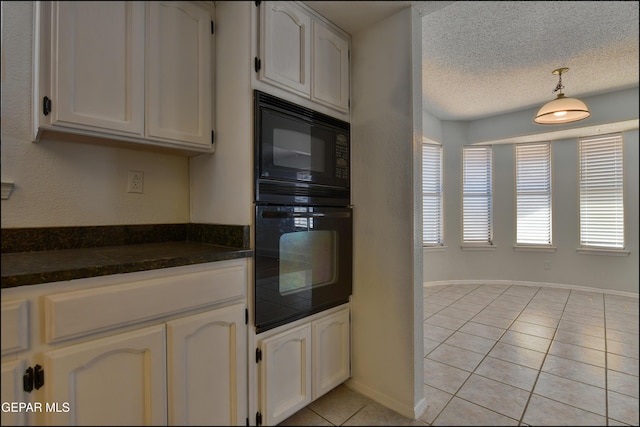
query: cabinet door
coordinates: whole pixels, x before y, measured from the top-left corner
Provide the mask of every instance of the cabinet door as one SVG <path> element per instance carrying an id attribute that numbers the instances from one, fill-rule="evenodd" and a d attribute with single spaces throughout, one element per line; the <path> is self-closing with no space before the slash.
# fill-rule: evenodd
<path id="1" fill-rule="evenodd" d="M 1 367 L 1 396 L 3 405 L 0 422 L 1 425 L 6 426 L 10 425 L 17 426 L 28 425 L 27 420 L 27 412 L 23 410 L 21 411 L 5 410 L 4 404 L 13 402 L 20 403 L 29 403 L 28 395 L 23 390 L 23 383 L 22 379 L 26 368 L 26 364 L 24 360 L 17 359 L 9 361 L 3 361 Z"/>
<path id="2" fill-rule="evenodd" d="M 128 136 L 142 136 L 144 123 L 143 113 L 144 91 L 143 75 L 144 57 L 144 3 L 135 1 L 62 1 L 53 3 L 52 20 L 51 97 L 53 102 L 51 124 L 104 132 L 110 132 Z"/>
<path id="3" fill-rule="evenodd" d="M 227 307 L 173 321 L 167 322 L 168 358 L 169 425 L 244 425 L 247 417 L 246 396 L 246 341 L 245 308 L 244 303 Z"/>
<path id="4" fill-rule="evenodd" d="M 311 324 L 306 324 L 261 341 L 262 360 L 260 364 L 260 403 L 264 425 L 275 425 L 312 402 L 311 377 Z"/>
<path id="5" fill-rule="evenodd" d="M 306 11 L 291 2 L 277 1 L 265 1 L 261 10 L 261 23 L 262 35 L 260 39 L 263 63 L 260 71 L 259 78 L 309 98 L 311 88 L 310 84 L 311 42 L 311 17 Z"/>
<path id="6" fill-rule="evenodd" d="M 212 17 L 209 11 L 193 2 L 155 2 L 147 2 L 146 125 L 148 138 L 181 143 L 191 143 L 203 146 L 210 146 L 212 142 L 212 68 L 211 64 L 213 56 L 211 27 Z"/>
<path id="7" fill-rule="evenodd" d="M 313 368 L 314 372 L 313 383 L 313 401 L 345 381 L 350 377 L 350 327 L 349 310 L 344 310 L 327 317 L 313 322 Z"/>
<path id="8" fill-rule="evenodd" d="M 167 423 L 166 358 L 165 325 L 158 325 L 46 352 L 44 356 L 46 402 L 56 402 L 60 407 L 60 412 L 47 412 L 47 425 L 163 425 Z M 69 412 L 64 412 L 64 403 L 68 403 Z"/>
<path id="9" fill-rule="evenodd" d="M 318 20 L 313 21 L 313 40 L 312 49 L 313 55 L 311 79 L 313 83 L 311 95 L 312 100 L 344 112 L 348 112 L 349 106 L 349 39 L 347 35 L 339 32 Z"/>

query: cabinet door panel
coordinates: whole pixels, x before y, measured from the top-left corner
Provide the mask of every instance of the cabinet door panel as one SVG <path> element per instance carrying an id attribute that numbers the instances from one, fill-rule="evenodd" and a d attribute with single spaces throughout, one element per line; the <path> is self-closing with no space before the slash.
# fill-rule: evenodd
<path id="1" fill-rule="evenodd" d="M 166 424 L 167 401 L 166 382 L 166 349 L 164 324 L 142 329 L 46 352 L 44 356 L 44 369 L 47 375 L 45 387 L 48 402 L 57 402 L 62 410 L 64 403 L 68 403 L 69 412 L 47 412 L 48 424 L 65 425 L 157 425 Z"/>
<path id="2" fill-rule="evenodd" d="M 194 143 L 207 146 L 211 144 L 212 117 L 211 92 L 212 84 L 211 15 L 208 11 L 192 3 L 186 2 L 148 2 L 147 37 L 147 133 L 150 138 Z"/>
<path id="3" fill-rule="evenodd" d="M 313 367 L 314 371 L 313 392 L 313 400 L 318 398 L 345 381 L 350 377 L 350 328 L 349 311 L 345 310 L 320 320 L 314 321 L 312 325 L 313 329 Z"/>
<path id="4" fill-rule="evenodd" d="M 313 83 L 312 100 L 340 110 L 346 112 L 349 107 L 349 39 L 332 30 L 320 21 L 313 21 L 313 44 L 312 48 L 313 54 L 312 78 Z"/>
<path id="5" fill-rule="evenodd" d="M 142 136 L 144 123 L 143 114 L 144 91 L 143 80 L 144 36 L 143 27 L 144 5 L 140 2 L 111 1 L 85 2 L 72 2 L 64 1 L 53 4 L 52 41 L 52 88 L 51 95 L 54 103 L 52 123 L 96 131 L 112 130 L 128 136 Z"/>
<path id="6" fill-rule="evenodd" d="M 167 322 L 169 409 L 169 425 L 238 425 L 246 423 L 246 327 L 244 318 L 245 308 L 244 303 L 223 308 L 173 321 Z"/>
<path id="7" fill-rule="evenodd" d="M 263 340 L 261 345 L 263 358 L 260 369 L 261 406 L 265 425 L 275 425 L 289 416 L 301 409 L 312 401 L 311 379 L 311 325 L 308 324 Z"/>
<path id="8" fill-rule="evenodd" d="M 1 396 L 3 404 L 6 402 L 22 402 L 27 403 L 29 400 L 23 390 L 23 386 L 22 377 L 25 371 L 26 364 L 24 360 L 18 359 L 13 361 L 2 362 L 1 373 Z M 26 411 L 5 411 L 3 407 L 1 415 L 0 424 L 4 426 L 12 425 L 17 426 L 27 425 L 27 415 Z"/>
<path id="9" fill-rule="evenodd" d="M 262 48 L 263 68 L 261 72 L 261 78 L 266 79 L 275 84 L 284 87 L 308 98 L 310 94 L 311 30 L 311 19 L 308 14 L 295 5 L 289 2 L 267 1 L 262 10 L 262 22 L 263 34 L 261 38 Z"/>

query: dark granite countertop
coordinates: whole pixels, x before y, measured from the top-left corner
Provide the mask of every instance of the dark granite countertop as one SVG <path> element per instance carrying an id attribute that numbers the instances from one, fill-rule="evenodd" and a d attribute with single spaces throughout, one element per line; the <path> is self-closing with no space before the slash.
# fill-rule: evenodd
<path id="1" fill-rule="evenodd" d="M 168 226 L 156 226 L 81 227 L 38 229 L 2 229 L 1 288 L 6 288 L 52 282 L 172 267 L 217 261 L 251 257 L 253 253 L 248 247 L 248 226 L 225 226 L 184 224 L 180 225 L 173 224 Z"/>

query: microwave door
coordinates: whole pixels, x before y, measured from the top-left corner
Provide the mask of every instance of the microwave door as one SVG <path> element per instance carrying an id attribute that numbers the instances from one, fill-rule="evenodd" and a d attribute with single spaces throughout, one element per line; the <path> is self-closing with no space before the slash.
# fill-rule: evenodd
<path id="1" fill-rule="evenodd" d="M 335 185 L 335 167 L 334 163 L 335 151 L 335 131 L 318 123 L 311 123 L 302 119 L 267 109 L 263 109 L 261 122 L 262 130 L 258 148 L 260 166 L 259 175 L 261 179 L 276 179 L 327 185 Z"/>

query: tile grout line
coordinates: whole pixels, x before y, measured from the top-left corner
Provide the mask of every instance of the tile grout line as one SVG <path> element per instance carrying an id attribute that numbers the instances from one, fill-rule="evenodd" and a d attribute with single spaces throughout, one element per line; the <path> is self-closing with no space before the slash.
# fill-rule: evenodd
<path id="1" fill-rule="evenodd" d="M 537 375 L 533 383 L 526 403 L 525 404 L 524 408 L 519 420 L 518 420 L 520 425 L 523 424 L 525 415 L 532 398 L 534 394 L 534 391 L 545 363 L 549 354 L 550 349 L 558 332 L 559 326 L 561 321 L 567 305 L 571 294 L 571 289 L 564 304 L 562 313 L 561 314 L 556 325 L 553 336 L 550 340 L 549 344 L 546 350 L 542 361 L 539 366 Z M 537 294 L 542 288 L 539 288 Z"/>
<path id="2" fill-rule="evenodd" d="M 608 353 L 607 330 L 607 323 L 606 298 L 603 292 L 603 313 L 604 335 L 604 354 L 605 364 L 604 368 L 605 392 L 605 419 L 608 425 L 610 421 L 609 412 L 609 395 L 608 372 Z"/>
<path id="3" fill-rule="evenodd" d="M 522 389 L 524 391 L 529 391 L 529 397 L 525 406 L 525 408 L 521 416 L 521 419 L 526 412 L 528 405 L 533 394 L 533 391 L 540 375 L 545 362 L 549 353 L 551 347 L 559 330 L 559 325 L 562 320 L 565 313 L 571 297 L 572 291 L 570 289 L 564 304 L 563 309 L 559 319 L 557 319 L 557 322 L 554 328 L 554 332 L 553 336 L 549 340 L 549 345 L 544 353 L 544 357 L 538 369 L 538 373 L 535 380 L 531 390 L 530 391 Z M 539 286 L 535 293 L 530 297 L 528 303 L 521 309 L 519 314 L 514 318 L 497 340 L 495 344 L 493 345 L 474 369 L 471 374 L 479 375 L 479 376 L 508 385 L 512 385 L 476 373 L 476 370 L 484 360 L 488 357 L 490 352 L 509 329 L 518 319 L 531 303 L 534 299 L 537 294 L 545 288 Z M 494 302 L 499 298 L 506 295 L 508 296 L 521 297 L 520 295 L 515 295 L 505 294 L 511 288 L 519 285 L 510 285 L 494 298 L 491 302 L 487 303 L 481 311 L 484 311 L 488 306 Z M 451 307 L 463 297 L 468 295 L 472 292 L 483 287 L 480 284 L 479 286 L 470 291 L 466 293 L 455 301 L 432 314 L 433 315 L 437 314 L 447 308 Z M 469 401 L 458 396 L 457 395 L 458 391 L 463 387 L 470 377 L 468 377 L 452 396 L 469 402 Z M 575 406 L 564 402 L 558 401 L 554 399 L 549 399 L 561 404 L 576 408 L 576 409 L 585 410 Z M 460 332 L 460 329 L 469 322 L 473 320 L 473 316 L 472 318 L 465 321 L 466 322 L 453 332 Z M 434 421 L 440 416 L 446 407 L 451 401 L 451 398 L 445 405 L 443 409 L 439 412 Z M 489 408 L 479 405 L 480 406 L 495 413 L 497 413 L 503 416 L 507 415 L 498 412 Z M 437 347 L 432 350 L 426 355 L 423 357 L 426 359 L 428 355 L 437 349 L 444 341 L 442 341 Z M 523 366 L 529 368 L 529 366 L 519 364 L 519 363 L 512 362 L 506 361 L 509 363 L 513 363 L 516 365 Z M 539 337 L 529 333 L 519 332 L 525 335 L 529 335 L 535 337 Z M 558 376 L 559 378 L 568 379 L 562 376 L 555 375 L 551 373 L 548 375 Z M 601 415 L 597 412 L 587 411 L 596 415 Z M 531 323 L 532 324 L 538 326 L 542 326 L 547 327 L 544 325 L 540 325 L 536 323 Z M 572 359 L 568 359 L 561 356 L 557 356 L 571 361 L 575 361 Z M 451 337 L 453 333 L 445 339 L 445 340 Z M 477 403 L 471 402 L 470 403 L 477 405 Z M 593 385 L 588 383 L 584 383 L 588 385 Z M 540 315 L 543 317 L 547 317 L 548 316 Z M 447 391 L 443 390 L 443 392 L 448 393 Z M 530 323 L 526 321 L 522 321 L 526 323 Z M 456 367 L 452 365 L 448 365 L 448 366 Z M 424 298 L 428 300 L 428 297 Z M 537 351 L 536 349 L 531 351 Z M 577 362 L 580 363 L 585 363 L 583 362 Z M 522 419 L 519 421 L 522 422 Z M 476 315 L 480 313 L 478 312 Z M 604 292 L 603 297 L 604 299 Z"/>
<path id="4" fill-rule="evenodd" d="M 506 415 L 498 412 L 494 410 L 483 406 L 473 402 L 469 402 L 468 400 L 458 396 L 458 393 L 464 386 L 475 372 L 478 367 L 488 356 L 488 355 L 502 337 L 508 330 L 511 325 L 512 325 L 522 312 L 525 309 L 523 308 L 518 316 L 511 321 L 507 327 L 498 338 L 492 346 L 486 353 L 470 374 L 465 380 L 457 389 L 452 395 L 452 397 L 433 420 L 434 423 L 442 413 L 455 397 L 464 400 L 468 402 L 479 406 L 490 411 L 506 417 L 512 419 L 514 419 Z M 484 308 L 480 312 L 476 313 L 476 315 L 483 311 L 500 296 L 505 295 L 503 294 L 514 285 L 509 285 L 490 302 L 486 304 Z M 453 333 L 458 332 L 463 326 L 473 319 L 473 316 L 457 329 Z M 478 287 L 469 292 L 465 294 L 465 296 L 474 291 L 478 289 L 482 288 L 483 285 L 479 285 Z M 449 307 L 459 300 L 459 299 L 451 304 L 445 308 Z M 451 334 L 447 339 L 451 337 L 454 334 Z M 433 351 L 441 345 L 438 345 Z M 423 357 L 427 358 L 428 354 Z M 445 342 L 444 340 L 441 344 Z"/>
<path id="5" fill-rule="evenodd" d="M 564 342 L 556 339 L 560 330 L 559 326 L 563 320 L 573 322 L 569 317 L 573 312 L 568 310 L 570 305 L 576 305 L 577 315 L 590 315 L 581 311 L 582 308 L 579 300 L 575 304 L 571 304 L 572 297 L 581 297 L 581 293 L 574 290 L 570 290 L 564 302 L 560 316 L 556 319 L 549 317 L 552 319 L 557 320 L 554 328 L 554 332 L 544 353 L 544 357 L 538 369 L 538 373 L 530 391 L 520 422 L 523 419 L 533 394 L 536 385 L 543 370 L 543 367 L 550 353 L 550 349 L 554 342 Z M 605 383 L 604 387 L 605 395 L 605 420 L 609 421 L 609 414 L 608 397 L 609 393 L 608 376 L 608 349 L 606 325 L 607 325 L 606 316 L 606 293 L 597 292 L 603 304 L 604 341 L 605 371 Z M 457 328 L 424 356 L 425 359 L 443 343 L 467 324 L 472 321 L 475 316 L 485 310 L 501 296 L 509 295 L 505 292 L 514 287 L 514 285 L 510 285 L 489 302 L 484 305 L 483 309 L 475 313 L 473 317 L 466 319 L 457 318 L 465 322 Z M 471 374 L 475 374 L 477 368 L 486 358 L 498 342 L 515 322 L 521 317 L 524 312 L 532 303 L 537 295 L 545 289 L 544 287 L 538 287 L 535 293 L 529 299 L 528 303 L 521 309 L 519 314 L 513 319 L 491 348 L 485 355 Z M 460 302 L 460 300 L 475 291 L 479 290 L 484 285 L 479 285 L 474 288 L 460 295 L 457 299 L 445 306 L 430 314 L 427 318 L 440 313 L 448 308 L 455 308 L 455 304 Z M 438 419 L 454 397 L 460 398 L 457 394 L 468 380 L 468 377 L 446 403 L 443 408 L 434 419 L 434 422 Z M 603 416 L 602 414 L 594 411 L 584 409 L 575 405 L 553 399 L 550 400 L 599 416 Z M 569 361 L 591 365 L 592 363 L 576 360 L 562 356 L 555 356 Z M 445 291 L 449 286 L 424 298 L 426 300 Z M 590 333 L 580 332 L 570 332 L 575 334 L 582 335 L 591 336 Z M 591 383 L 578 380 L 572 380 L 596 387 L 599 387 Z M 571 379 L 561 375 L 556 375 L 552 373 L 547 373 L 560 378 L 570 380 Z M 539 326 L 546 326 L 523 320 L 521 321 Z M 505 416 L 505 415 L 485 407 L 492 412 Z M 570 341 L 566 344 L 575 345 L 582 347 L 580 344 L 572 344 Z M 589 327 L 592 323 L 584 323 L 584 326 Z M 535 335 L 521 332 L 526 335 L 537 336 Z M 515 297 L 523 297 L 520 295 L 511 295 Z M 518 365 L 528 367 L 514 362 L 510 362 Z M 584 322 L 577 321 L 578 325 Z M 445 389 L 441 391 L 448 393 Z M 542 314 L 543 317 L 548 317 Z"/>

